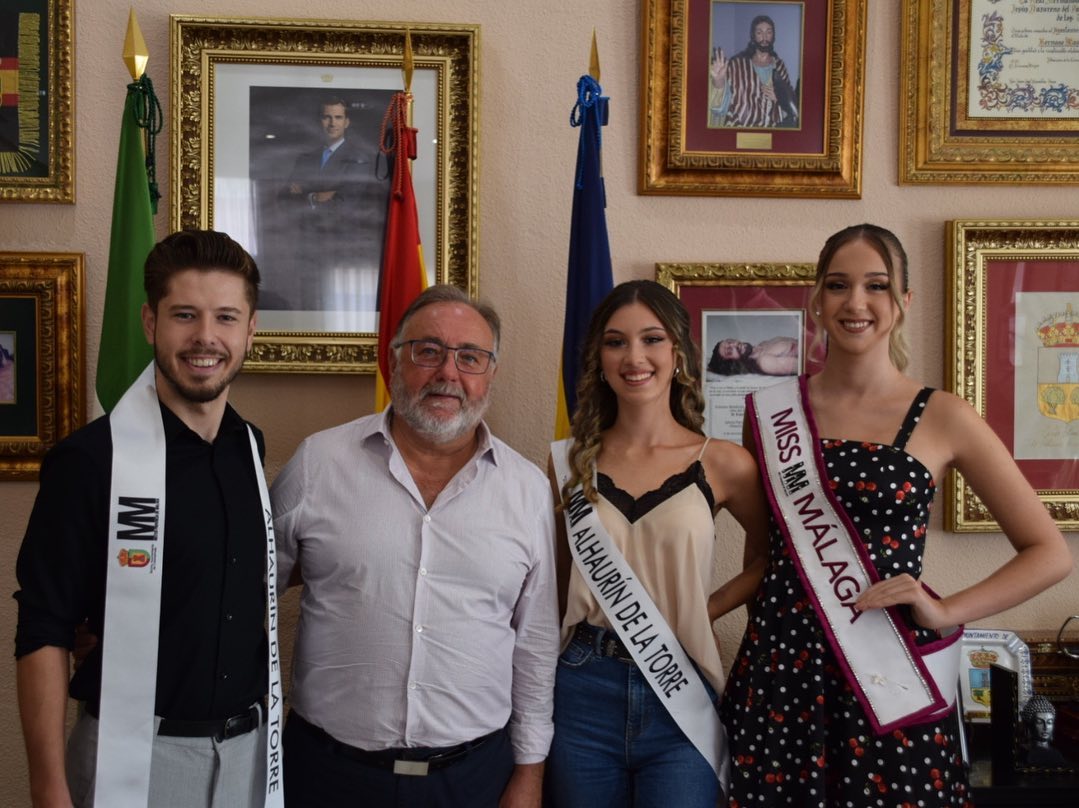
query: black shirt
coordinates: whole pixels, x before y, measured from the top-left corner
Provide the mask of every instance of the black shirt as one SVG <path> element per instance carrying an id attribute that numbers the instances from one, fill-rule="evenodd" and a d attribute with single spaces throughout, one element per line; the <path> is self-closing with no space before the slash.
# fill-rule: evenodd
<path id="1" fill-rule="evenodd" d="M 161 717 L 184 720 L 211 720 L 235 715 L 266 694 L 267 685 L 265 617 L 265 527 L 245 421 L 228 405 L 215 440 L 208 444 L 162 404 L 166 449 L 165 539 L 155 713 Z M 17 658 L 45 646 L 72 647 L 76 627 L 88 619 L 90 631 L 103 640 L 104 609 L 112 451 L 110 423 L 107 415 L 72 434 L 48 453 L 42 466 L 39 490 L 17 561 L 19 611 L 16 638 Z M 98 714 L 101 671 L 101 641 L 71 678 L 70 694 Z M 260 455 L 264 453 L 262 434 L 255 429 Z"/>

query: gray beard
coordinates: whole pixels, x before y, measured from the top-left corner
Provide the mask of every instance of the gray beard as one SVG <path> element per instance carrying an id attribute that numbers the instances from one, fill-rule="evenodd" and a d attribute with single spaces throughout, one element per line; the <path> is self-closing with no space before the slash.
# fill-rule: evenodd
<path id="1" fill-rule="evenodd" d="M 391 400 L 394 414 L 402 418 L 413 430 L 434 443 L 449 443 L 474 430 L 482 419 L 489 405 L 489 393 L 481 400 L 470 401 L 461 390 L 452 385 L 444 383 L 430 383 L 413 396 L 409 394 L 399 373 L 393 373 L 390 382 Z M 429 393 L 460 395 L 461 408 L 451 419 L 441 418 L 426 411 L 422 406 L 423 398 Z"/>

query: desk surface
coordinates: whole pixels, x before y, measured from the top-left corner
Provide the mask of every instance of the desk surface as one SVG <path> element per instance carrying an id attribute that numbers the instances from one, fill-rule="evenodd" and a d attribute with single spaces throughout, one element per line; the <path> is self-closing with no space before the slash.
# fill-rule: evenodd
<path id="1" fill-rule="evenodd" d="M 989 760 L 974 760 L 970 774 L 973 801 L 976 807 L 991 806 L 999 808 L 1052 808 L 1058 806 L 1079 807 L 1079 774 L 1016 774 L 1014 784 L 1004 785 L 994 784 Z"/>

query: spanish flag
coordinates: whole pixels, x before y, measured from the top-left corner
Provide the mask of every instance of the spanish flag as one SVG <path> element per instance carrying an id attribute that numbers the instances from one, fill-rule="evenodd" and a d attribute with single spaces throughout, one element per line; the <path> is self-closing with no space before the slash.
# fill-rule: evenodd
<path id="1" fill-rule="evenodd" d="M 602 130 L 608 119 L 608 98 L 603 96 L 599 83 L 588 74 L 578 80 L 578 99 L 570 118 L 571 126 L 580 128 L 573 197 L 566 294 L 565 315 L 555 430 L 556 439 L 569 438 L 571 420 L 576 408 L 577 383 L 580 371 L 580 353 L 592 311 L 613 287 L 611 257 L 605 216 L 606 200 L 601 160 Z"/>
<path id="2" fill-rule="evenodd" d="M 391 156 L 393 163 L 392 187 L 389 200 L 379 287 L 379 314 L 375 410 L 380 412 L 390 403 L 389 386 L 390 377 L 388 360 L 391 342 L 404 311 L 428 285 L 419 233 L 418 216 L 409 163 L 417 157 L 417 130 L 408 125 L 408 106 L 411 102 L 410 93 L 396 93 L 387 111 L 383 137 L 382 151 Z"/>

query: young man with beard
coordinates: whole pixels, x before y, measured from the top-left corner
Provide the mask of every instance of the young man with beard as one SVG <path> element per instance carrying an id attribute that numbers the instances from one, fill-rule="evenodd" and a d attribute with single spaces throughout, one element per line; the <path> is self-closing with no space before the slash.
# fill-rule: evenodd
<path id="1" fill-rule="evenodd" d="M 750 40 L 746 48 L 728 60 L 721 49 L 716 49 L 710 62 L 709 121 L 712 126 L 759 128 L 794 127 L 798 125 L 798 98 L 791 84 L 787 67 L 774 51 L 775 25 L 772 18 L 761 14 L 751 21 Z"/>
<path id="2" fill-rule="evenodd" d="M 272 490 L 282 589 L 298 564 L 304 582 L 285 744 L 289 773 L 286 798 L 290 808 L 346 804 L 360 795 L 364 807 L 475 808 L 539 807 L 543 764 L 552 736 L 552 688 L 559 641 L 554 580 L 552 494 L 541 471 L 492 435 L 482 420 L 496 368 L 500 326 L 496 312 L 451 286 L 431 286 L 405 312 L 391 346 L 391 408 L 309 437 L 276 479 Z"/>
<path id="3" fill-rule="evenodd" d="M 17 685 L 34 806 L 258 806 L 279 804 L 279 751 L 266 749 L 275 714 L 266 719 L 265 697 L 280 702 L 280 682 L 267 679 L 274 664 L 264 627 L 268 594 L 274 611 L 277 593 L 265 591 L 273 541 L 264 517 L 268 504 L 261 467 L 262 437 L 227 404 L 228 387 L 241 368 L 255 331 L 259 272 L 252 258 L 227 235 L 210 231 L 185 231 L 169 236 L 153 248 L 145 262 L 143 327 L 156 357 L 110 413 L 64 439 L 44 459 L 38 493 L 18 559 Z M 69 654 L 77 627 L 84 623 L 100 639 L 69 680 Z M 68 693 L 85 705 L 64 751 L 65 712 Z"/>

